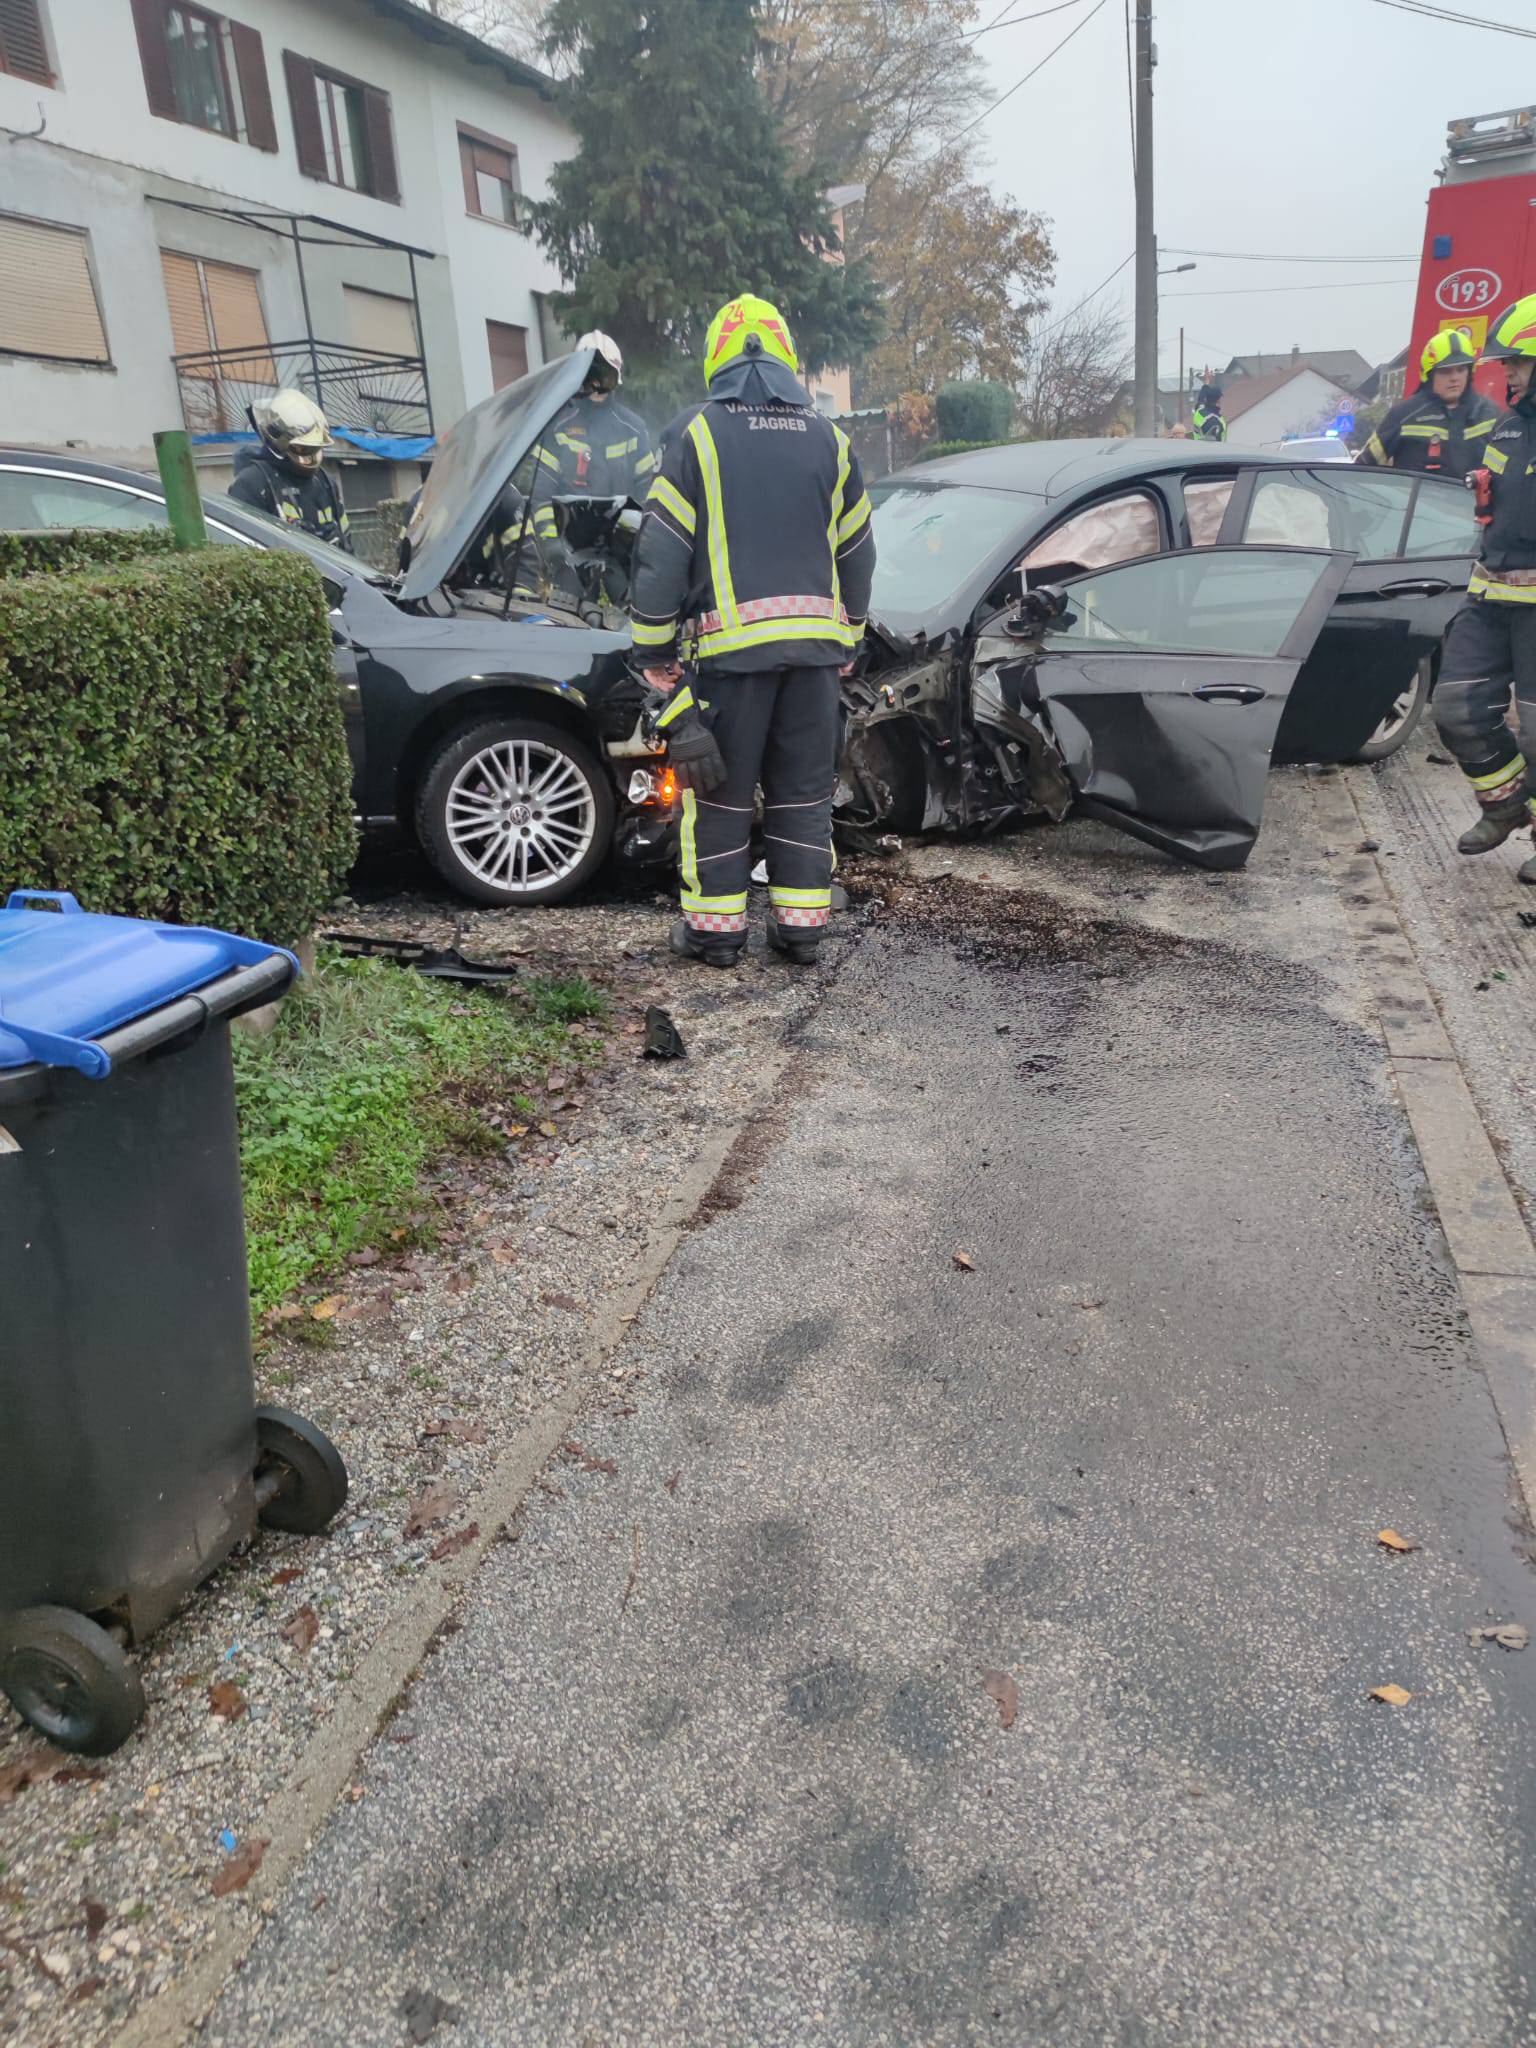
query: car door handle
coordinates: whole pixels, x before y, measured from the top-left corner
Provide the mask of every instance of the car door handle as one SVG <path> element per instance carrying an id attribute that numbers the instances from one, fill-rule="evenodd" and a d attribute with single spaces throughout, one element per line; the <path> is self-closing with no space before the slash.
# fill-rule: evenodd
<path id="1" fill-rule="evenodd" d="M 1448 593 L 1454 586 L 1447 580 L 1426 578 L 1422 579 L 1408 579 L 1381 585 L 1378 594 L 1383 597 L 1435 597 Z"/>
<path id="2" fill-rule="evenodd" d="M 1248 705 L 1262 700 L 1268 694 L 1262 687 L 1250 684 L 1233 684 L 1225 685 L 1213 684 L 1196 688 L 1192 695 L 1204 702 L 1224 702 Z"/>

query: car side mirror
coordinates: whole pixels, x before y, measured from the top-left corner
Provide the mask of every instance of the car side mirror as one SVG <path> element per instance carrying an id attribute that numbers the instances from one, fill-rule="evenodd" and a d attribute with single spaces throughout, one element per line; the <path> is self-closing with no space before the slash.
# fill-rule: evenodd
<path id="1" fill-rule="evenodd" d="M 1066 592 L 1052 584 L 1035 581 L 1034 571 L 1014 571 L 1016 587 L 1012 609 L 1003 628 L 1009 635 L 1024 638 L 1036 638 L 1060 622 L 1068 612 L 1069 600 Z"/>

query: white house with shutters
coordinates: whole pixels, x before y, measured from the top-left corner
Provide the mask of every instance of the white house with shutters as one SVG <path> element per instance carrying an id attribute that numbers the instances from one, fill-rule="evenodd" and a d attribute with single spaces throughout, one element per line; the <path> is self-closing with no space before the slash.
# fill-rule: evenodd
<path id="1" fill-rule="evenodd" d="M 542 75 L 408 0 L 229 0 L 230 12 L 182 0 L 0 0 L 0 445 L 65 448 L 142 466 L 157 428 L 186 424 L 216 482 L 228 474 L 249 401 L 279 381 L 317 394 L 334 426 L 349 502 L 362 506 L 414 483 L 419 445 L 483 396 L 567 347 L 548 311 L 558 275 L 519 223 L 523 198 L 545 192 L 551 166 L 576 148 Z"/>

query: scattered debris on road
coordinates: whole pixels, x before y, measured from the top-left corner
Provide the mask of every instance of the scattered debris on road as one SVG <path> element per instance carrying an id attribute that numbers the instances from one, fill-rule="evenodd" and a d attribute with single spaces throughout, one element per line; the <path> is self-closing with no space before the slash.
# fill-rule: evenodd
<path id="1" fill-rule="evenodd" d="M 680 1032 L 670 1015 L 658 1005 L 651 1004 L 645 1011 L 642 1056 L 664 1060 L 671 1060 L 686 1057 L 686 1047 Z"/>
<path id="2" fill-rule="evenodd" d="M 401 1999 L 400 2012 L 405 2021 L 409 2040 L 414 2044 L 425 2043 L 440 2023 L 454 2023 L 459 2017 L 459 2009 L 436 1995 L 414 1986 Z"/>
<path id="3" fill-rule="evenodd" d="M 998 1706 L 1000 1727 L 1005 1730 L 1012 1727 L 1016 1719 L 1019 1700 L 1019 1690 L 1016 1682 L 1008 1672 L 982 1667 L 981 1672 L 983 1690 Z"/>
<path id="4" fill-rule="evenodd" d="M 1395 1706 L 1405 1705 L 1412 1699 L 1413 1693 L 1395 1683 L 1389 1682 L 1371 1689 L 1369 1696 L 1373 1700 Z"/>
<path id="5" fill-rule="evenodd" d="M 956 1269 L 966 1272 L 972 1272 L 976 1270 L 974 1260 L 968 1252 L 961 1250 L 956 1250 L 952 1256 L 954 1265 Z"/>
<path id="6" fill-rule="evenodd" d="M 1523 1651 L 1529 1646 L 1530 1632 L 1526 1625 L 1519 1623 L 1508 1623 L 1477 1627 L 1468 1632 L 1470 1642 L 1479 1649 L 1485 1643 L 1491 1641 L 1507 1651 Z"/>
<path id="7" fill-rule="evenodd" d="M 222 1898 L 246 1888 L 259 1870 L 269 1843 L 265 1838 L 251 1838 L 236 1848 L 214 1874 L 210 1888 L 215 1897 Z"/>
<path id="8" fill-rule="evenodd" d="M 1376 1540 L 1379 1546 L 1391 1552 L 1405 1554 L 1413 1552 L 1418 1546 L 1406 1540 L 1394 1530 L 1386 1528 L 1377 1532 Z"/>
<path id="9" fill-rule="evenodd" d="M 494 962 L 472 959 L 462 954 L 457 944 L 439 949 L 416 941 L 389 939 L 378 935 L 332 932 L 321 935 L 324 943 L 334 946 L 345 958 L 382 958 L 434 978 L 472 986 L 501 984 L 516 977 L 520 970 L 514 960 Z"/>

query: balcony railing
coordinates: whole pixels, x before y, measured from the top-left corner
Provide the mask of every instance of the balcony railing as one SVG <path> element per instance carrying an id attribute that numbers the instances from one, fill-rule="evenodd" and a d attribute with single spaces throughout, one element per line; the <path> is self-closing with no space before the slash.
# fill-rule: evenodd
<path id="1" fill-rule="evenodd" d="M 228 434 L 250 429 L 247 408 L 279 387 L 299 388 L 317 401 L 331 426 L 390 436 L 428 436 L 434 432 L 425 363 L 422 358 L 307 339 L 267 343 L 244 348 L 174 356 L 185 424 L 191 434 Z"/>

